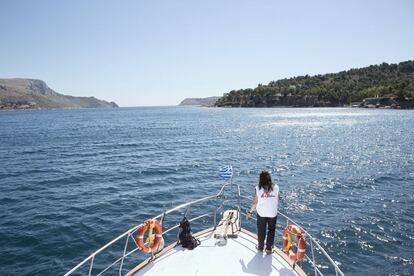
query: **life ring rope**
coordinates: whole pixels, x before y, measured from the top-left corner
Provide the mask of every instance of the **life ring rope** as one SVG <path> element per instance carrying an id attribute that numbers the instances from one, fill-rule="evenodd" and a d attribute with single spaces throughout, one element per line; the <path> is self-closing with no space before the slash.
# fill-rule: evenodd
<path id="1" fill-rule="evenodd" d="M 302 234 L 302 231 L 300 227 L 296 225 L 290 224 L 284 229 L 283 234 L 283 247 L 285 252 L 290 259 L 296 262 L 304 258 L 306 253 L 306 242 Z M 296 236 L 297 250 L 296 254 L 293 250 L 292 245 L 292 238 L 291 236 L 292 234 Z"/>
<path id="2" fill-rule="evenodd" d="M 135 241 L 139 250 L 143 251 L 145 253 L 151 253 L 157 251 L 161 242 L 162 238 L 162 227 L 160 223 L 156 220 L 152 219 L 148 219 L 150 220 L 147 220 L 142 224 L 138 227 L 136 236 Z M 144 240 L 144 236 L 147 231 L 148 229 L 147 241 L 149 242 L 145 243 Z M 154 232 L 155 230 L 155 234 L 154 236 Z"/>

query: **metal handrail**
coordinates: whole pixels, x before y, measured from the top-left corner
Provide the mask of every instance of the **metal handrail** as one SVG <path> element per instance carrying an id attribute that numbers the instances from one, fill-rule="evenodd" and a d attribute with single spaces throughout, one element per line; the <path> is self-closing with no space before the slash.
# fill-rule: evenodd
<path id="1" fill-rule="evenodd" d="M 135 248 L 128 252 L 127 253 L 128 241 L 142 224 L 139 225 L 135 226 L 130 229 L 109 242 L 101 248 L 97 250 L 65 274 L 63 276 L 69 276 L 90 260 L 89 275 L 91 275 L 94 262 L 96 256 L 107 248 L 121 239 L 126 237 L 125 245 L 122 256 L 98 274 L 101 275 L 109 269 L 118 263 L 121 262 L 119 269 L 119 276 L 121 273 L 125 258 L 139 249 Z M 185 203 L 181 204 L 154 217 L 151 219 L 159 219 L 164 220 L 166 215 L 178 210 L 185 208 L 190 208 L 192 205 L 214 199 L 218 199 L 224 195 L 224 189 L 229 186 L 236 186 L 237 190 L 237 201 L 238 209 L 241 214 L 248 215 L 242 212 L 240 206 L 240 198 L 251 199 L 250 197 L 240 195 L 240 185 L 230 182 L 223 185 L 218 193 L 214 195 L 208 196 Z M 302 228 L 303 232 L 308 236 L 311 241 L 312 253 L 313 262 L 307 254 L 306 256 L 307 260 L 314 266 L 315 275 L 323 275 L 316 266 L 316 262 L 314 260 L 313 244 L 315 244 L 320 251 L 329 261 L 333 266 L 337 275 L 343 276 L 343 273 L 337 265 L 322 247 L 307 231 Z M 286 215 L 280 212 L 277 212 L 289 222 L 300 225 Z M 210 215 L 208 213 L 197 216 L 189 221 L 194 221 Z M 177 224 L 164 231 L 165 234 L 179 227 Z M 216 222 L 216 214 L 218 209 L 223 207 L 223 202 L 222 205 L 215 209 L 213 215 L 215 225 Z M 241 225 L 241 220 L 239 220 L 239 221 Z"/>
<path id="2" fill-rule="evenodd" d="M 119 240 L 126 236 L 131 236 L 131 234 L 135 232 L 142 224 L 138 224 L 140 225 L 135 226 L 117 237 L 93 253 L 73 268 L 71 270 L 64 274 L 64 276 L 67 276 L 71 274 L 91 259 L 91 266 L 93 263 L 94 257 L 113 244 Z M 215 195 L 208 196 L 185 203 L 184 203 L 166 211 L 165 212 L 154 217 L 151 219 L 157 219 L 161 217 L 183 208 L 188 207 L 194 204 L 205 201 L 218 198 L 223 194 L 224 188 L 230 185 L 235 185 L 231 183 L 225 183 L 221 188 L 219 192 Z M 240 191 L 239 187 L 237 191 Z M 171 231 L 169 229 L 165 231 Z M 91 268 L 89 274 L 91 274 Z"/>

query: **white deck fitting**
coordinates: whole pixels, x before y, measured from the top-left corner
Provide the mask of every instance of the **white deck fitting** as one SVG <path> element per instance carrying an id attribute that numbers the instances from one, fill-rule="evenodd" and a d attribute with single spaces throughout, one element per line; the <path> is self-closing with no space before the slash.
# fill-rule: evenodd
<path id="1" fill-rule="evenodd" d="M 179 245 L 163 253 L 154 260 L 148 263 L 133 275 L 198 275 L 212 275 L 216 276 L 223 275 L 280 275 L 288 276 L 293 275 L 298 275 L 297 271 L 303 274 L 303 271 L 296 265 L 296 272 L 289 263 L 281 256 L 275 253 L 268 255 L 258 252 L 255 248 L 257 241 L 252 235 L 247 234 L 248 232 L 243 229 L 238 238 L 234 239 L 228 239 L 227 243 L 224 247 L 216 245 L 216 239 L 211 231 L 198 237 L 202 244 L 193 250 L 188 250 L 183 248 Z"/>

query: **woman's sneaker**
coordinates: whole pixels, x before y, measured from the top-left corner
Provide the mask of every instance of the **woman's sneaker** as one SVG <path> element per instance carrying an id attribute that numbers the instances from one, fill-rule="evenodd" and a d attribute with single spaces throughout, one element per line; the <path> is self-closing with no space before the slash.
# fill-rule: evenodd
<path id="1" fill-rule="evenodd" d="M 266 249 L 265 251 L 267 255 L 273 254 L 272 253 L 272 249 Z"/>

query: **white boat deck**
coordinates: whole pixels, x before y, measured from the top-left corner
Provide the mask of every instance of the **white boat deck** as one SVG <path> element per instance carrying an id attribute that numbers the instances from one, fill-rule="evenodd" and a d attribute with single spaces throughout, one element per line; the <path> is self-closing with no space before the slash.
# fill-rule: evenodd
<path id="1" fill-rule="evenodd" d="M 148 259 L 127 274 L 128 275 L 198 275 L 212 275 L 216 276 L 223 275 L 281 275 L 287 276 L 294 275 L 306 275 L 299 266 L 292 268 L 293 262 L 288 259 L 285 254 L 278 249 L 274 250 L 273 254 L 269 255 L 257 251 L 255 247 L 257 243 L 256 235 L 242 228 L 237 239 L 228 239 L 226 246 L 216 245 L 216 240 L 211 228 L 195 235 L 202 243 L 192 251 L 173 244 L 159 252 L 152 260 Z"/>

